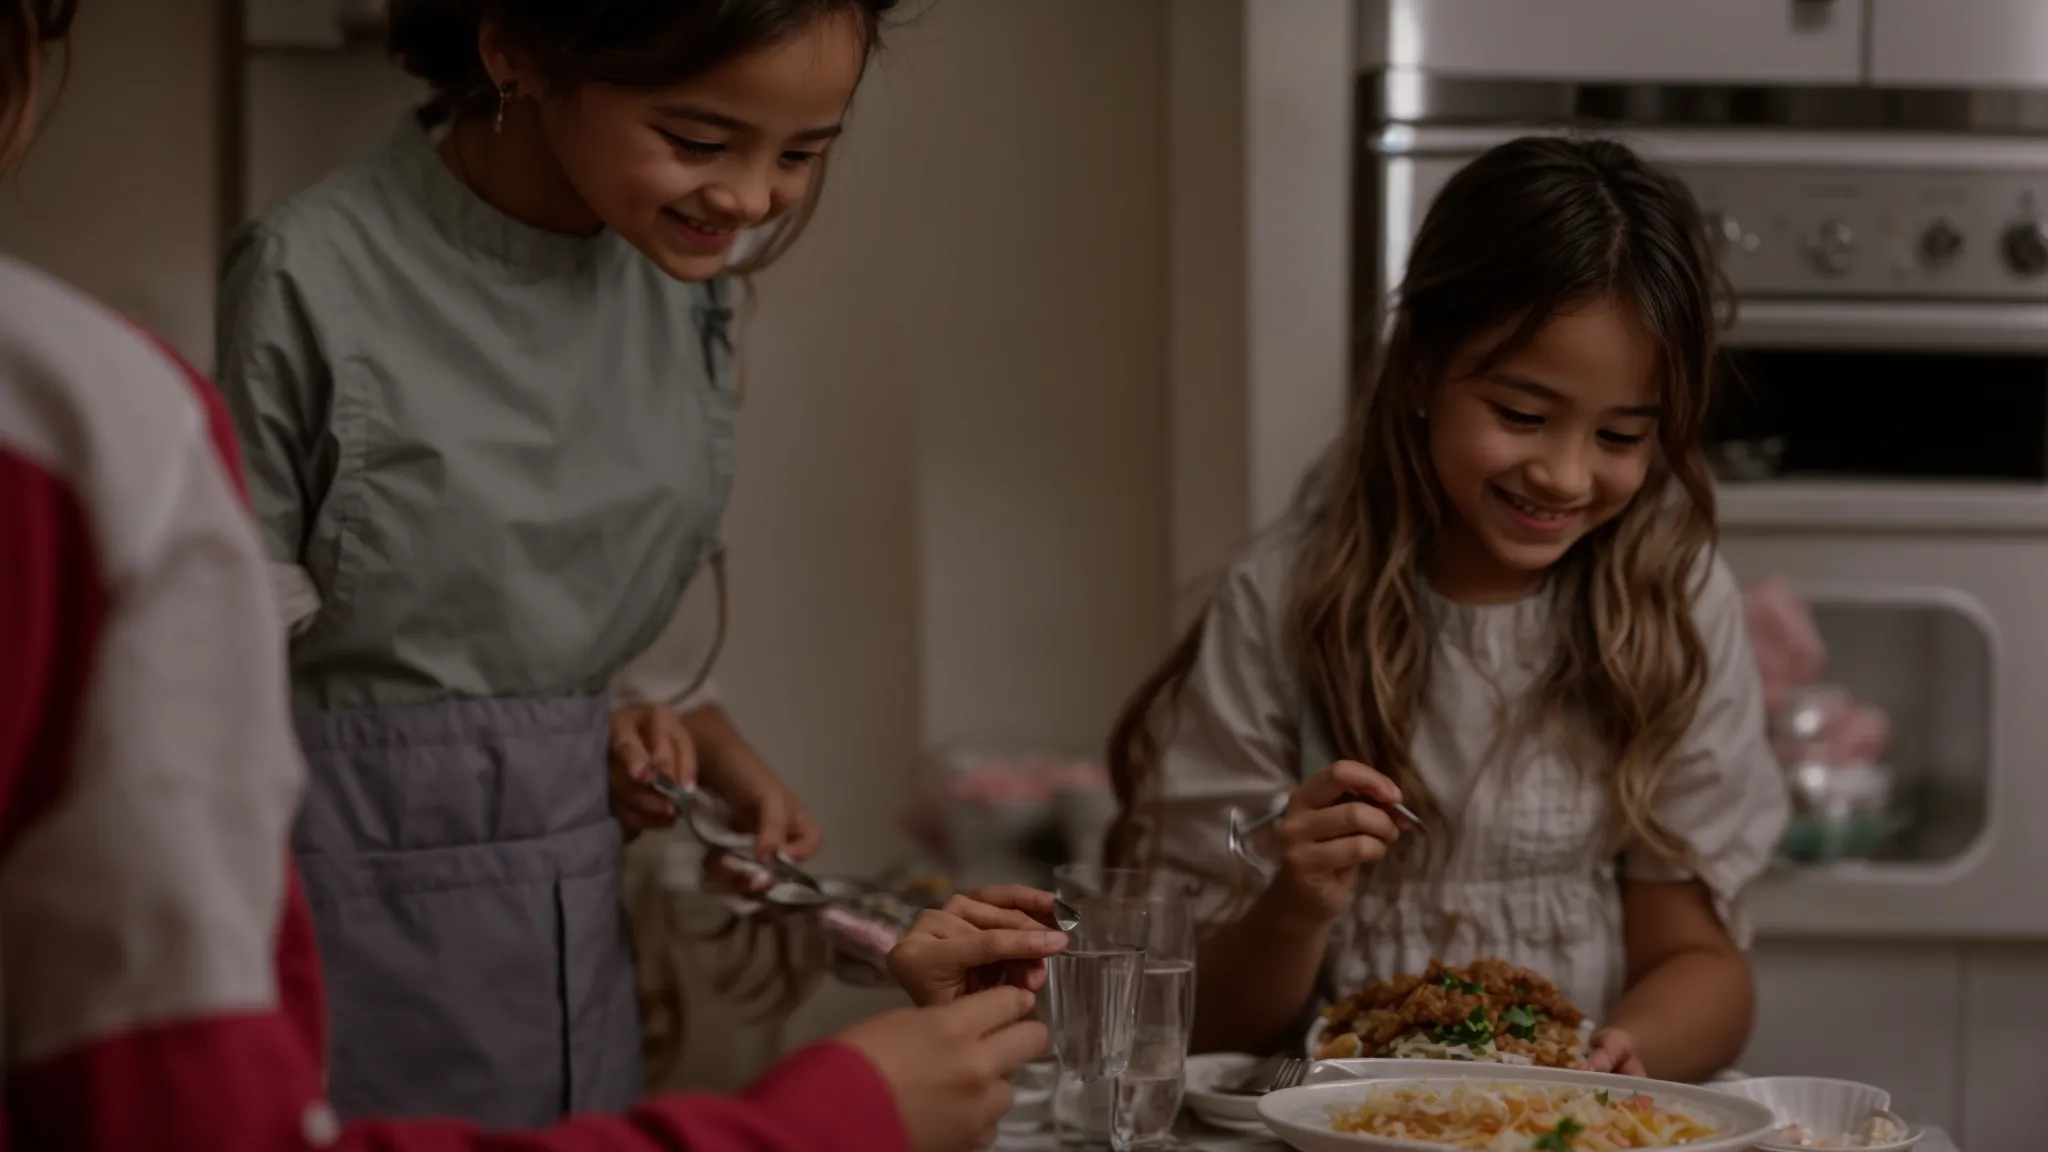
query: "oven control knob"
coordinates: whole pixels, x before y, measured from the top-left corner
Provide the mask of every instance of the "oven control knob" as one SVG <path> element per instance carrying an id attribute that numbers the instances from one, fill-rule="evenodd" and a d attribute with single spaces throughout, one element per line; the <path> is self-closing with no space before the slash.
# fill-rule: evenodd
<path id="1" fill-rule="evenodd" d="M 1948 220 L 1936 220 L 1923 231 L 1919 243 L 1920 253 L 1926 264 L 1937 266 L 1946 265 L 1960 255 L 1965 243 L 1965 237 Z"/>
<path id="2" fill-rule="evenodd" d="M 1719 252 L 1727 253 L 1743 245 L 1744 231 L 1740 221 L 1730 214 L 1722 211 L 1710 211 L 1705 216 L 1705 223 L 1710 241 Z"/>
<path id="3" fill-rule="evenodd" d="M 1854 231 L 1841 220 L 1829 220 L 1816 229 L 1809 237 L 1807 245 L 1808 255 L 1816 270 L 1827 276 L 1839 276 L 1847 274 L 1854 266 L 1856 252 Z"/>
<path id="4" fill-rule="evenodd" d="M 2038 276 L 2048 271 L 2048 225 L 2034 219 L 2013 224 L 2005 233 L 2003 244 L 2005 260 L 2013 272 L 2026 277 Z"/>

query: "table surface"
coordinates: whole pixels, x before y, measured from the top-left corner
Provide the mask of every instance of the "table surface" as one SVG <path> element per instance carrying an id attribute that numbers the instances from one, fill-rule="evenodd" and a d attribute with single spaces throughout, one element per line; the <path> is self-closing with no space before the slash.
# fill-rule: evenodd
<path id="1" fill-rule="evenodd" d="M 1178 1146 L 1186 1152 L 1283 1152 L 1289 1147 L 1268 1133 L 1257 1134 L 1219 1129 L 1203 1124 L 1184 1111 L 1175 1129 Z M 1057 1146 L 1055 1138 L 1049 1130 L 1003 1133 L 993 1147 L 993 1152 L 1052 1152 Z M 1929 1127 L 1914 1152 L 1959 1152 L 1955 1145 L 1943 1130 Z"/>

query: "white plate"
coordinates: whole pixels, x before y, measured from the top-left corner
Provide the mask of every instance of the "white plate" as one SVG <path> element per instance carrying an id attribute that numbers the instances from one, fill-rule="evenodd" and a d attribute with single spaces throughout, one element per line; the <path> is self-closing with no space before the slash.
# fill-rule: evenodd
<path id="1" fill-rule="evenodd" d="M 1646 1093 L 1664 1103 L 1676 1104 L 1718 1128 L 1721 1135 L 1683 1146 L 1686 1152 L 1741 1152 L 1776 1123 L 1770 1109 L 1756 1102 L 1713 1089 L 1606 1074 L 1555 1069 L 1486 1065 L 1458 1065 L 1455 1072 L 1443 1061 L 1370 1060 L 1321 1063 L 1311 1076 L 1320 1082 L 1269 1094 L 1259 1099 L 1258 1114 L 1276 1135 L 1301 1152 L 1443 1152 L 1443 1146 L 1331 1130 L 1329 1110 L 1363 1104 L 1369 1086 L 1393 1083 L 1448 1088 L 1460 1081 L 1584 1086 L 1628 1093 Z"/>
<path id="2" fill-rule="evenodd" d="M 1261 1057 L 1239 1053 L 1209 1053 L 1186 1057 L 1183 1102 L 1199 1118 L 1214 1125 L 1236 1128 L 1248 1123 L 1264 1130 L 1257 1111 L 1258 1097 L 1224 1092 L 1220 1087 L 1239 1081 L 1260 1063 Z"/>
<path id="3" fill-rule="evenodd" d="M 1304 1053 L 1311 1060 L 1316 1060 L 1316 1052 L 1328 1023 L 1322 1016 L 1318 1015 L 1312 1023 L 1304 1040 Z M 1582 1021 L 1579 1031 L 1582 1048 L 1590 1045 L 1590 1039 L 1597 1026 L 1589 1019 Z M 1522 1067 L 1518 1065 L 1502 1065 L 1509 1067 Z"/>

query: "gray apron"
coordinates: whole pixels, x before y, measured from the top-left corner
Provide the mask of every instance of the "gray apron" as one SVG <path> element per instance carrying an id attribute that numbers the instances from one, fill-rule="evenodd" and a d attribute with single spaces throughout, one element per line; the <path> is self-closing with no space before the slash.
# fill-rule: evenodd
<path id="1" fill-rule="evenodd" d="M 292 693 L 312 782 L 294 840 L 325 968 L 331 1010 L 330 1099 L 344 1116 L 452 1115 L 498 1129 L 541 1126 L 570 1111 L 622 1109 L 643 1095 L 636 983 L 621 900 L 620 833 L 607 803 L 608 682 L 661 632 L 689 580 L 715 550 L 733 468 L 735 410 L 725 285 L 676 283 L 611 233 L 578 238 L 535 231 L 486 207 L 452 176 L 417 123 L 405 122 L 377 154 L 277 209 L 237 244 L 223 292 L 222 376 L 245 444 L 253 497 L 274 558 L 305 567 L 323 597 L 318 615 L 292 643 Z"/>
<path id="2" fill-rule="evenodd" d="M 642 1094 L 636 985 L 621 904 L 619 827 L 609 808 L 605 774 L 609 706 L 599 697 L 488 699 L 303 717 L 299 731 L 313 774 L 294 842 L 326 971 L 333 1047 L 329 1086 L 333 1105 L 346 1116 L 459 1115 L 494 1128 L 542 1126 L 567 1110 L 621 1110 Z"/>

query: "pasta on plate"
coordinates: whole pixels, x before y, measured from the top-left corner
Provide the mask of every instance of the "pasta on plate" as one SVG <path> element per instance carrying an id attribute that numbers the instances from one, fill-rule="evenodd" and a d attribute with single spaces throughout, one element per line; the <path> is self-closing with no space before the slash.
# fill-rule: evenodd
<path id="1" fill-rule="evenodd" d="M 1683 1110 L 1663 1104 L 1650 1095 L 1568 1085 L 1498 1083 L 1473 1078 L 1439 1085 L 1407 1083 L 1371 1087 L 1362 1105 L 1331 1109 L 1332 1130 L 1483 1152 L 1615 1152 L 1676 1147 L 1718 1136 L 1716 1127 Z"/>

